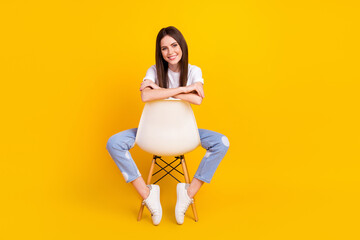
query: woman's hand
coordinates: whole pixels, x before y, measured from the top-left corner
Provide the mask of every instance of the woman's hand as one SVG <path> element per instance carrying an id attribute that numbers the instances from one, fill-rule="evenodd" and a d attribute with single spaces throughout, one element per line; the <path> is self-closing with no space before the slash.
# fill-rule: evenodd
<path id="1" fill-rule="evenodd" d="M 189 93 L 194 92 L 202 98 L 204 98 L 204 95 L 203 84 L 199 82 L 197 82 L 188 86 L 184 87 L 184 93 Z"/>
<path id="2" fill-rule="evenodd" d="M 145 80 L 141 83 L 140 91 L 144 90 L 147 87 L 149 87 L 153 89 L 159 89 L 161 88 L 152 81 L 147 79 Z"/>

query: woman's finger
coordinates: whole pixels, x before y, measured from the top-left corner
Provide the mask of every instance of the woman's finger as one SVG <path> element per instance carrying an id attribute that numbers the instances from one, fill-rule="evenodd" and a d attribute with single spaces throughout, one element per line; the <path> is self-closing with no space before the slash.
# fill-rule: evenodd
<path id="1" fill-rule="evenodd" d="M 198 86 L 196 85 L 197 92 L 200 93 L 198 95 L 203 98 L 203 94 L 202 89 Z"/>
<path id="2" fill-rule="evenodd" d="M 141 83 L 140 91 L 141 91 L 146 88 L 148 84 L 144 83 L 142 85 Z"/>
<path id="3" fill-rule="evenodd" d="M 197 88 L 195 88 L 195 91 L 197 92 L 197 96 L 198 94 L 201 98 L 201 93 L 199 89 Z"/>

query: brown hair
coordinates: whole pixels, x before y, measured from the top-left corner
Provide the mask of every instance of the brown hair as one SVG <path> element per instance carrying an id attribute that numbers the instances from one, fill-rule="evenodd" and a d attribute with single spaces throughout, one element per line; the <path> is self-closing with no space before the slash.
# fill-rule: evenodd
<path id="1" fill-rule="evenodd" d="M 188 70 L 188 48 L 185 39 L 179 30 L 173 26 L 169 26 L 160 30 L 157 36 L 156 41 L 156 65 L 158 85 L 163 88 L 168 88 L 169 82 L 167 75 L 168 69 L 168 64 L 162 56 L 160 43 L 163 37 L 167 35 L 175 39 L 179 44 L 182 51 L 182 57 L 179 62 L 180 66 L 180 77 L 179 81 L 181 86 L 186 86 L 187 82 Z"/>

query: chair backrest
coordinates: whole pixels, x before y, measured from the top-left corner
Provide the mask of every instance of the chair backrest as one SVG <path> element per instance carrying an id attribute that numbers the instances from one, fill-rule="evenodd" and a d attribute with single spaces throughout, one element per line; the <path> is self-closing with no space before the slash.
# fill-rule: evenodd
<path id="1" fill-rule="evenodd" d="M 165 100 L 158 100 L 145 103 L 144 107 L 138 128 L 135 142 L 141 149 L 154 155 L 163 156 L 178 156 L 189 152 L 195 149 L 200 143 L 200 138 L 194 114 L 189 103 L 178 99 L 167 99 Z"/>

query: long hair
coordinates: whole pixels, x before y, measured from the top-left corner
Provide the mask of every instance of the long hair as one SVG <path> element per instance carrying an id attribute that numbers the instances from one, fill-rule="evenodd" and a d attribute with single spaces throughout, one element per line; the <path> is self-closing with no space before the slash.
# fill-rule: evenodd
<path id="1" fill-rule="evenodd" d="M 169 26 L 160 30 L 157 36 L 156 41 L 156 67 L 157 73 L 158 85 L 163 88 L 168 88 L 169 82 L 167 75 L 168 69 L 168 64 L 162 56 L 160 43 L 163 37 L 167 35 L 175 39 L 179 44 L 182 51 L 182 57 L 179 62 L 180 66 L 180 77 L 179 81 L 181 86 L 186 86 L 187 82 L 188 70 L 188 47 L 184 37 L 178 29 L 172 26 Z"/>

